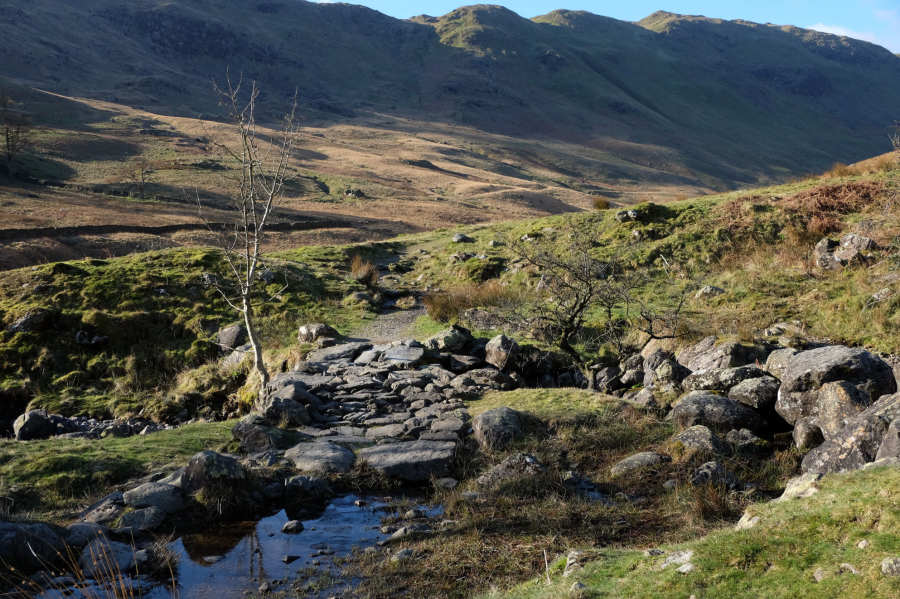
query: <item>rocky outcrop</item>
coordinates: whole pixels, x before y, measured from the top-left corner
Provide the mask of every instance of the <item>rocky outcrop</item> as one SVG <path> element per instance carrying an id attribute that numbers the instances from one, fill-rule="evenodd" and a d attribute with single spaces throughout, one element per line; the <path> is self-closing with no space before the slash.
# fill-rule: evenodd
<path id="1" fill-rule="evenodd" d="M 825 383 L 819 390 L 818 405 L 818 413 L 816 417 L 816 421 L 826 440 L 833 438 L 836 434 L 846 427 L 849 422 L 857 417 L 869 407 L 871 403 L 870 396 L 850 383 L 845 381 Z"/>
<path id="2" fill-rule="evenodd" d="M 57 430 L 57 426 L 46 411 L 42 410 L 33 410 L 27 412 L 16 419 L 13 425 L 13 429 L 16 439 L 22 441 L 46 439 L 56 434 Z"/>
<path id="3" fill-rule="evenodd" d="M 684 447 L 690 450 L 712 454 L 730 455 L 732 451 L 731 445 L 715 435 L 708 427 L 701 425 L 695 425 L 672 437 L 672 443 L 679 443 Z"/>
<path id="4" fill-rule="evenodd" d="M 751 378 L 744 380 L 730 388 L 728 392 L 728 397 L 737 402 L 757 410 L 766 410 L 774 407 L 777 397 L 781 382 L 773 376 L 761 376 L 757 378 Z"/>
<path id="5" fill-rule="evenodd" d="M 874 399 L 896 391 L 896 385 L 890 365 L 866 350 L 841 346 L 828 346 L 798 353 L 791 359 L 783 373 L 781 385 L 775 410 L 789 423 L 793 424 L 802 417 L 814 417 L 818 415 L 819 407 L 819 391 L 823 385 L 830 382 L 847 381 Z"/>
<path id="6" fill-rule="evenodd" d="M 335 338 L 340 335 L 335 329 L 328 325 L 323 323 L 311 323 L 300 326 L 298 332 L 298 343 L 313 343 L 322 338 Z"/>
<path id="7" fill-rule="evenodd" d="M 297 440 L 297 435 L 289 431 L 273 427 L 269 421 L 257 415 L 250 414 L 241 419 L 232 429 L 232 435 L 239 443 L 240 448 L 243 452 L 252 453 L 274 449 L 282 449 L 294 445 Z"/>
<path id="8" fill-rule="evenodd" d="M 11 333 L 26 333 L 43 331 L 50 327 L 51 321 L 51 315 L 47 310 L 38 308 L 29 310 L 20 318 L 7 328 Z"/>
<path id="9" fill-rule="evenodd" d="M 726 469 L 724 465 L 714 461 L 703 464 L 695 473 L 691 480 L 691 484 L 695 486 L 711 485 L 723 485 L 733 489 L 741 486 L 741 482 L 736 475 Z"/>
<path id="10" fill-rule="evenodd" d="M 765 372 L 756 366 L 751 365 L 732 368 L 717 368 L 698 371 L 686 377 L 682 382 L 682 388 L 686 391 L 703 390 L 727 392 L 737 385 L 750 379 L 757 379 L 765 376 Z"/>
<path id="11" fill-rule="evenodd" d="M 180 488 L 172 485 L 156 482 L 151 482 L 139 486 L 123 494 L 123 499 L 126 506 L 136 509 L 153 507 L 161 510 L 165 513 L 170 514 L 180 511 L 183 507 L 184 503 L 182 492 Z"/>
<path id="12" fill-rule="evenodd" d="M 0 563 L 7 567 L 12 567 L 29 574 L 57 563 L 65 548 L 63 541 L 60 537 L 52 528 L 45 524 L 24 524 L 0 522 Z"/>
<path id="13" fill-rule="evenodd" d="M 711 336 L 702 340 L 696 344 L 683 350 L 677 356 L 677 362 L 694 372 L 701 370 L 728 368 L 745 365 L 747 358 L 747 350 L 739 343 L 726 343 L 716 346 L 717 337 Z"/>

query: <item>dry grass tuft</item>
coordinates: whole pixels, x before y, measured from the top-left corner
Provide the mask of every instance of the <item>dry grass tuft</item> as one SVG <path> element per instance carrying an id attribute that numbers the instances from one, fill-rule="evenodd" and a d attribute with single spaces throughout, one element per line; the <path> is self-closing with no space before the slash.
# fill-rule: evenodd
<path id="1" fill-rule="evenodd" d="M 514 289 L 510 286 L 503 285 L 497 280 L 492 280 L 482 283 L 467 283 L 427 295 L 424 299 L 424 303 L 429 316 L 437 322 L 447 322 L 459 320 L 464 312 L 473 308 L 487 308 L 500 306 L 507 302 L 512 301 L 521 294 L 521 290 Z"/>
<path id="2" fill-rule="evenodd" d="M 858 169 L 840 162 L 836 162 L 831 168 L 823 174 L 823 178 L 838 178 L 847 177 L 859 174 Z"/>
<path id="3" fill-rule="evenodd" d="M 365 260 L 360 255 L 356 255 L 352 258 L 351 265 L 351 276 L 357 281 L 361 283 L 371 290 L 377 287 L 379 276 L 377 268 L 371 261 Z"/>
<path id="4" fill-rule="evenodd" d="M 610 203 L 608 199 L 604 197 L 600 196 L 595 196 L 593 200 L 593 206 L 595 210 L 606 210 L 610 208 Z"/>
<path id="5" fill-rule="evenodd" d="M 883 183 L 872 181 L 856 181 L 847 183 L 823 185 L 800 192 L 792 196 L 776 201 L 776 205 L 795 220 L 800 222 L 811 235 L 823 236 L 835 232 L 841 231 L 843 227 L 840 216 L 863 210 L 879 201 L 885 188 Z"/>

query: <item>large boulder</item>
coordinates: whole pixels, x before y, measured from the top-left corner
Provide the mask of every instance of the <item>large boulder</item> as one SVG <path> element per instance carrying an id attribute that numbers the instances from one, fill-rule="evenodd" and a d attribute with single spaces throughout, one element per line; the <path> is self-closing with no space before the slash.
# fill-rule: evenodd
<path id="1" fill-rule="evenodd" d="M 694 451 L 713 454 L 729 455 L 733 452 L 730 444 L 716 436 L 708 427 L 701 425 L 695 425 L 683 431 L 672 438 L 672 444 L 680 443 L 685 448 Z"/>
<path id="2" fill-rule="evenodd" d="M 27 311 L 25 315 L 20 318 L 7 328 L 11 333 L 22 333 L 43 331 L 49 327 L 51 322 L 51 315 L 47 310 L 38 308 Z"/>
<path id="3" fill-rule="evenodd" d="M 747 358 L 747 349 L 738 343 L 726 343 L 716 346 L 717 337 L 711 336 L 702 340 L 693 346 L 686 348 L 679 353 L 677 359 L 678 363 L 694 372 L 701 370 L 735 367 L 745 365 Z"/>
<path id="4" fill-rule="evenodd" d="M 0 562 L 7 567 L 14 567 L 27 575 L 56 563 L 65 549 L 63 541 L 47 524 L 21 524 L 0 522 Z"/>
<path id="5" fill-rule="evenodd" d="M 781 384 L 779 380 L 771 376 L 766 375 L 756 378 L 751 378 L 744 380 L 732 387 L 728 392 L 728 398 L 750 407 L 759 410 L 768 409 L 773 407 L 777 399 L 777 395 Z"/>
<path id="6" fill-rule="evenodd" d="M 302 475 L 293 477 L 286 481 L 285 490 L 285 497 L 289 500 L 293 501 L 310 499 L 318 501 L 326 499 L 333 494 L 328 484 L 324 479 L 313 476 Z"/>
<path id="7" fill-rule="evenodd" d="M 300 326 L 298 333 L 298 343 L 312 343 L 321 338 L 331 337 L 332 338 L 337 337 L 339 334 L 335 329 L 328 325 L 323 323 L 311 323 Z"/>
<path id="8" fill-rule="evenodd" d="M 686 391 L 703 390 L 727 392 L 732 388 L 749 379 L 754 379 L 764 377 L 766 372 L 754 365 L 730 368 L 716 368 L 693 372 L 682 381 L 681 386 Z"/>
<path id="9" fill-rule="evenodd" d="M 900 458 L 900 420 L 893 420 L 889 426 L 880 445 L 877 453 L 875 457 L 875 461 L 890 458 Z"/>
<path id="10" fill-rule="evenodd" d="M 636 470 L 654 467 L 672 460 L 668 456 L 654 452 L 642 452 L 628 457 L 614 465 L 611 470 L 611 475 L 614 477 L 620 476 L 629 472 Z"/>
<path id="11" fill-rule="evenodd" d="M 156 482 L 150 482 L 139 486 L 123 494 L 123 498 L 126 505 L 135 509 L 154 507 L 159 509 L 168 514 L 172 514 L 181 510 L 184 504 L 181 488 L 172 485 Z"/>
<path id="12" fill-rule="evenodd" d="M 871 405 L 871 399 L 868 394 L 846 381 L 825 383 L 819 391 L 818 404 L 818 413 L 816 420 L 826 440 L 831 439 L 846 426 L 849 422 L 857 417 Z"/>
<path id="13" fill-rule="evenodd" d="M 255 453 L 275 449 L 282 449 L 294 445 L 297 441 L 299 436 L 289 431 L 274 427 L 265 419 L 255 414 L 251 414 L 242 418 L 232 429 L 232 436 L 237 440 L 242 451 L 248 453 Z"/>
<path id="14" fill-rule="evenodd" d="M 485 361 L 491 364 L 501 370 L 508 369 L 515 369 L 520 351 L 518 343 L 514 340 L 504 335 L 498 335 L 490 340 L 485 347 L 486 356 Z"/>
<path id="15" fill-rule="evenodd" d="M 821 445 L 825 440 L 821 429 L 816 418 L 805 417 L 799 419 L 794 425 L 792 436 L 795 444 L 800 451 L 805 451 Z"/>
<path id="16" fill-rule="evenodd" d="M 182 476 L 182 490 L 190 496 L 205 490 L 212 490 L 218 488 L 235 488 L 243 486 L 246 482 L 247 476 L 242 465 L 236 459 L 212 451 L 206 450 L 198 453 L 191 457 Z"/>
<path id="17" fill-rule="evenodd" d="M 467 345 L 473 338 L 470 332 L 466 329 L 457 325 L 453 325 L 452 327 L 439 332 L 425 340 L 423 344 L 426 348 L 443 352 L 457 352 Z"/>
<path id="18" fill-rule="evenodd" d="M 110 523 L 118 519 L 125 510 L 123 493 L 117 492 L 106 496 L 86 508 L 82 514 L 80 520 L 87 523 L 104 524 Z"/>
<path id="19" fill-rule="evenodd" d="M 106 537 L 109 533 L 108 527 L 99 524 L 87 522 L 76 522 L 68 526 L 64 541 L 67 546 L 80 550 L 94 540 L 99 538 Z"/>
<path id="20" fill-rule="evenodd" d="M 704 391 L 694 391 L 682 398 L 671 412 L 669 416 L 679 428 L 685 429 L 697 425 L 702 425 L 725 432 L 734 429 L 746 428 L 754 432 L 760 432 L 763 425 L 763 420 L 755 411 L 739 403 L 727 398 Z"/>
<path id="21" fill-rule="evenodd" d="M 22 441 L 46 439 L 56 434 L 57 428 L 55 423 L 45 410 L 31 410 L 20 416 L 16 419 L 13 425 L 13 429 L 16 439 Z"/>
<path id="22" fill-rule="evenodd" d="M 217 335 L 217 343 L 224 353 L 229 353 L 249 342 L 247 330 L 243 324 L 235 324 L 219 331 Z"/>
<path id="23" fill-rule="evenodd" d="M 793 424 L 800 418 L 818 416 L 819 408 L 819 392 L 823 385 L 830 382 L 847 381 L 873 398 L 896 392 L 896 384 L 891 367 L 885 361 L 865 350 L 837 345 L 819 348 L 798 353 L 790 361 L 783 374 L 775 409 L 788 423 Z"/>
<path id="24" fill-rule="evenodd" d="M 366 462 L 372 468 L 389 476 L 395 476 L 408 481 L 420 481 L 447 475 L 457 444 L 453 442 L 421 441 L 384 443 L 362 449 L 359 453 L 359 459 Z"/>
<path id="25" fill-rule="evenodd" d="M 880 446 L 889 427 L 889 422 L 885 417 L 876 415 L 865 417 L 861 415 L 826 442 L 809 452 L 802 461 L 802 472 L 807 473 L 818 473 L 823 474 L 852 471 L 861 468 L 866 464 L 875 460 Z"/>
<path id="26" fill-rule="evenodd" d="M 315 443 L 301 443 L 291 448 L 285 452 L 285 458 L 292 461 L 299 470 L 326 473 L 347 473 L 351 471 L 355 462 L 355 454 L 350 450 L 326 441 Z"/>
<path id="27" fill-rule="evenodd" d="M 518 412 L 507 407 L 502 407 L 487 411 L 475 417 L 473 424 L 474 437 L 481 447 L 485 449 L 502 449 L 516 439 L 522 432 L 522 423 Z"/>
<path id="28" fill-rule="evenodd" d="M 120 579 L 122 575 L 128 573 L 135 565 L 135 550 L 131 545 L 106 539 L 94 539 L 82 552 L 79 562 L 84 577 L 107 581 L 115 581 Z"/>
<path id="29" fill-rule="evenodd" d="M 536 458 L 528 454 L 518 453 L 508 457 L 502 462 L 496 465 L 477 479 L 477 485 L 484 487 L 493 487 L 505 481 L 528 476 L 537 476 L 548 472 L 547 468 Z"/>

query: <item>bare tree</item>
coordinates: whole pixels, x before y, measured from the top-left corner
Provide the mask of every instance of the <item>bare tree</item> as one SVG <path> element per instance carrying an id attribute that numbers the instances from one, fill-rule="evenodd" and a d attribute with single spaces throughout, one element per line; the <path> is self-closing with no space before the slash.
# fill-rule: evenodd
<path id="1" fill-rule="evenodd" d="M 144 157 L 140 156 L 132 159 L 122 168 L 121 173 L 122 177 L 136 186 L 138 190 L 140 199 L 145 199 L 145 192 L 147 186 L 155 176 L 156 172 L 155 164 L 151 161 Z"/>
<path id="2" fill-rule="evenodd" d="M 889 134 L 889 138 L 892 144 L 894 151 L 900 153 L 900 121 L 896 121 L 894 125 L 891 128 L 891 133 Z"/>
<path id="3" fill-rule="evenodd" d="M 651 302 L 646 301 L 636 292 L 654 279 L 650 270 L 629 268 L 624 259 L 628 246 L 620 246 L 612 256 L 603 260 L 595 257 L 594 239 L 598 238 L 599 231 L 586 232 L 571 226 L 564 230 L 567 236 L 563 243 L 555 244 L 545 238 L 507 237 L 505 244 L 515 257 L 540 270 L 541 278 L 530 297 L 517 299 L 514 305 L 504 305 L 499 313 L 507 324 L 538 338 L 551 342 L 570 357 L 581 369 L 587 367 L 586 355 L 576 348 L 576 344 L 591 347 L 608 342 L 619 354 L 625 350 L 625 337 L 631 327 L 658 339 L 679 337 L 685 333 L 683 324 L 688 296 L 695 286 L 691 282 L 675 285 L 664 285 L 665 290 Z M 592 332 L 588 334 L 585 326 L 588 318 L 594 319 Z"/>
<path id="4" fill-rule="evenodd" d="M 212 234 L 227 263 L 227 280 L 211 280 L 210 284 L 218 290 L 230 306 L 242 316 L 254 354 L 254 365 L 263 391 L 270 377 L 263 360 L 262 349 L 253 311 L 261 305 L 273 300 L 277 294 L 266 295 L 255 284 L 269 272 L 262 261 L 261 248 L 265 236 L 267 222 L 283 197 L 284 187 L 294 146 L 296 130 L 295 120 L 296 98 L 289 113 L 281 118 L 277 132 L 270 132 L 258 126 L 256 111 L 260 91 L 254 81 L 247 92 L 242 92 L 243 79 L 233 86 L 229 76 L 225 89 L 213 82 L 222 106 L 237 129 L 238 140 L 233 143 L 216 139 L 207 131 L 207 135 L 229 163 L 225 175 L 233 190 L 230 199 L 234 217 L 232 223 L 225 228 L 214 226 L 205 218 L 199 196 L 197 200 L 198 211 Z"/>
<path id="5" fill-rule="evenodd" d="M 2 129 L 4 145 L 3 149 L 9 178 L 14 178 L 15 174 L 14 165 L 14 160 L 28 144 L 31 125 L 29 116 L 18 108 L 18 104 L 4 90 L 0 90 L 0 125 Z"/>

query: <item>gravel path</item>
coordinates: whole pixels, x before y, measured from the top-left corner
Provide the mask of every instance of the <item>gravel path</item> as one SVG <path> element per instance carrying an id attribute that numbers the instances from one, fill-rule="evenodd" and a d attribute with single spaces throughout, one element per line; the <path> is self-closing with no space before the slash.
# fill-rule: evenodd
<path id="1" fill-rule="evenodd" d="M 353 339 L 369 341 L 375 344 L 382 344 L 402 339 L 408 336 L 404 333 L 410 329 L 417 319 L 427 313 L 424 307 L 419 307 L 409 310 L 388 310 L 378 315 L 376 319 L 353 333 Z"/>

